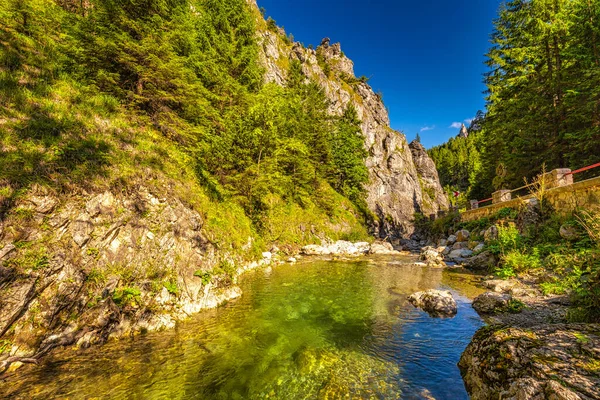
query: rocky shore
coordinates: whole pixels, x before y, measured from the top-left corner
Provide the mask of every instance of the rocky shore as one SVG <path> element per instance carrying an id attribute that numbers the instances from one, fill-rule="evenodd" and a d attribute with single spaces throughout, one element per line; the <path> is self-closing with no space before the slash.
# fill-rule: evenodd
<path id="1" fill-rule="evenodd" d="M 600 324 L 569 323 L 568 316 L 570 301 L 568 295 L 544 295 L 539 286 L 541 282 L 536 276 L 523 275 L 518 279 L 501 279 L 488 275 L 481 275 L 479 286 L 488 290 L 474 299 L 473 307 L 489 325 L 477 332 L 461 357 L 459 365 L 466 386 L 471 397 L 476 400 L 491 399 L 557 399 L 572 400 L 600 399 Z M 477 273 L 489 273 L 498 265 L 498 258 L 487 249 L 486 244 L 495 239 L 498 233 L 497 228 L 493 226 L 477 235 L 482 241 L 473 240 L 470 232 L 463 230 L 422 248 L 420 258 L 429 265 L 442 267 L 446 264 L 467 269 Z"/>

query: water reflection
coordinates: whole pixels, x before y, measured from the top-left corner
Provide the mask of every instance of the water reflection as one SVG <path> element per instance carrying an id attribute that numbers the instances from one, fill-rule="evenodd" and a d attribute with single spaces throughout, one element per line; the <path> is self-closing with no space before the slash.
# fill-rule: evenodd
<path id="1" fill-rule="evenodd" d="M 25 376 L 2 383 L 0 394 L 13 398 L 132 399 L 276 399 L 399 398 L 423 398 L 426 391 L 438 399 L 456 399 L 467 398 L 456 364 L 462 351 L 475 331 L 482 323 L 470 307 L 466 298 L 455 292 L 459 302 L 459 313 L 454 319 L 433 319 L 409 305 L 405 296 L 417 290 L 465 283 L 439 270 L 411 265 L 410 260 L 382 258 L 356 262 L 331 262 L 321 261 L 276 267 L 268 276 L 259 271 L 244 278 L 241 284 L 245 294 L 241 299 L 222 308 L 206 312 L 170 331 L 155 333 L 129 341 L 112 342 L 101 348 L 79 352 L 69 351 L 57 352 Z"/>

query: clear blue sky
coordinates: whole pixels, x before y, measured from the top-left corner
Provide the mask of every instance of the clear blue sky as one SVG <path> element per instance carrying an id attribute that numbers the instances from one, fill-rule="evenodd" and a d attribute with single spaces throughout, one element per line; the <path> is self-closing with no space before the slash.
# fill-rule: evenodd
<path id="1" fill-rule="evenodd" d="M 258 0 L 258 6 L 266 8 L 266 15 L 272 17 L 299 41 L 305 44 L 318 45 L 323 37 L 328 37 L 334 42 L 341 42 L 343 52 L 354 61 L 356 75 L 371 77 L 370 83 L 376 92 L 381 90 L 386 105 L 389 110 L 392 127 L 405 133 L 411 141 L 420 130 L 422 142 L 427 148 L 444 142 L 450 137 L 458 134 L 459 128 L 451 128 L 451 124 L 472 118 L 479 109 L 485 109 L 483 77 L 485 54 L 489 46 L 489 36 L 493 28 L 492 24 L 501 0 L 418 0 L 414 1 L 394 0 L 376 0 L 368 2 L 353 0 Z"/>

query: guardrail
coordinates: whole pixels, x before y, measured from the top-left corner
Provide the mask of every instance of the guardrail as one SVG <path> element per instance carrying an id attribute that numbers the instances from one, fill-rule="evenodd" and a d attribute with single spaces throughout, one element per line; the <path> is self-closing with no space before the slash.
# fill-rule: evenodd
<path id="1" fill-rule="evenodd" d="M 574 183 L 573 176 L 577 174 L 588 171 L 592 169 L 600 167 L 600 163 L 596 163 L 573 171 L 569 169 L 556 169 L 546 174 L 543 179 L 547 189 L 570 185 Z M 490 198 L 482 200 L 470 200 L 470 208 L 471 210 L 479 208 L 480 204 L 492 201 L 492 204 L 496 204 L 512 200 L 512 194 L 519 191 L 530 187 L 536 185 L 535 181 L 534 183 L 530 183 L 515 189 L 510 190 L 504 189 L 494 192 Z"/>

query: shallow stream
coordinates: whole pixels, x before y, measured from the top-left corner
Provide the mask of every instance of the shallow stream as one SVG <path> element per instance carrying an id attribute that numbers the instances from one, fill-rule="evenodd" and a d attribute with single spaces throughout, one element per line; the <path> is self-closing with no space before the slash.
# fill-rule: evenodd
<path id="1" fill-rule="evenodd" d="M 478 292 L 469 282 L 469 276 L 456 272 L 413 265 L 414 258 L 364 258 L 360 261 L 312 261 L 274 267 L 271 271 L 260 270 L 246 274 L 239 282 L 245 295 L 221 308 L 201 313 L 173 330 L 147 334 L 130 340 L 113 341 L 104 346 L 83 351 L 61 350 L 47 357 L 40 365 L 18 379 L 0 383 L 0 397 L 31 399 L 290 399 L 340 399 L 344 398 L 407 399 L 468 399 L 457 365 L 460 356 L 475 331 L 484 324 L 470 306 L 469 298 Z M 459 305 L 458 315 L 450 319 L 434 319 L 406 302 L 407 295 L 427 288 L 444 288 L 452 291 Z"/>

